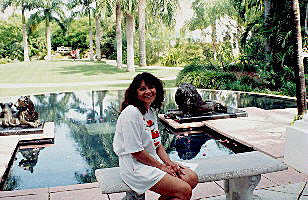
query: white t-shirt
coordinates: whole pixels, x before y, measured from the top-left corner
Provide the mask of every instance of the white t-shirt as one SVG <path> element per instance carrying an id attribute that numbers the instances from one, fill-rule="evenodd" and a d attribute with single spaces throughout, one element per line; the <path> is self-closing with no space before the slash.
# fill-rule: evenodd
<path id="1" fill-rule="evenodd" d="M 138 151 L 145 150 L 158 161 L 162 162 L 156 153 L 156 149 L 161 143 L 160 133 L 158 131 L 157 118 L 155 112 L 151 109 L 143 115 L 136 106 L 128 105 L 121 113 L 117 122 L 113 145 L 114 152 L 119 156 L 120 173 L 123 180 L 130 188 L 139 194 L 143 193 L 157 183 L 167 173 L 157 168 L 146 165 L 136 160 L 131 154 Z"/>

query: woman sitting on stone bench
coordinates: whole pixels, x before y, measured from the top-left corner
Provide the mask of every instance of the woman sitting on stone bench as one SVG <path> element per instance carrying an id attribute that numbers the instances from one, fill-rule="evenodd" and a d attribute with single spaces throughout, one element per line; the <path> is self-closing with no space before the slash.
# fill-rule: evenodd
<path id="1" fill-rule="evenodd" d="M 195 172 L 177 163 L 170 160 L 161 142 L 160 134 L 158 131 L 157 118 L 154 110 L 160 108 L 164 99 L 164 92 L 162 82 L 150 73 L 145 72 L 136 76 L 125 93 L 125 98 L 121 106 L 121 113 L 118 119 L 113 144 L 114 151 L 119 157 L 120 174 L 124 182 L 134 191 L 138 194 L 143 194 L 146 190 L 151 190 L 161 195 L 160 200 L 190 200 L 192 193 L 192 189 L 198 184 L 198 178 Z"/>

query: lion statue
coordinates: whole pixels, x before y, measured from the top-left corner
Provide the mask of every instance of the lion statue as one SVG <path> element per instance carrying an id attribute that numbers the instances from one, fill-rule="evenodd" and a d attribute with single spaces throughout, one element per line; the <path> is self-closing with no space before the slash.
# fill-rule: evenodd
<path id="1" fill-rule="evenodd" d="M 203 113 L 214 112 L 227 112 L 227 107 L 226 107 L 221 104 L 214 101 L 203 101 L 201 96 L 193 85 L 188 83 L 181 83 L 179 87 L 176 92 L 175 97 L 176 104 L 177 104 L 180 111 L 182 111 L 183 115 L 187 117 L 193 116 L 197 116 Z"/>
<path id="2" fill-rule="evenodd" d="M 31 101 L 29 96 L 21 96 L 14 105 L 18 111 L 17 113 L 17 117 L 22 125 L 28 125 L 35 128 L 39 127 L 41 124 L 38 117 L 38 113 L 35 110 L 35 108 L 33 102 Z"/>
<path id="3" fill-rule="evenodd" d="M 15 118 L 13 115 L 12 107 L 13 103 L 0 103 L 0 104 L 2 111 L 0 113 L 0 126 L 6 127 L 13 126 L 18 126 L 20 123 L 19 119 Z"/>

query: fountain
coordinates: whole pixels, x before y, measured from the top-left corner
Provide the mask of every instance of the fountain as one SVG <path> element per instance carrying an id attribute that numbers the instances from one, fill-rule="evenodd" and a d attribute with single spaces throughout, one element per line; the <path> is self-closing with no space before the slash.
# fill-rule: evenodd
<path id="1" fill-rule="evenodd" d="M 243 111 L 239 109 L 222 105 L 218 102 L 207 100 L 203 101 L 201 96 L 193 85 L 188 83 L 182 83 L 177 90 L 175 94 L 175 101 L 178 106 L 178 110 L 170 110 L 164 114 L 159 116 L 162 122 L 166 123 L 174 129 L 186 129 L 190 130 L 193 128 L 200 127 L 204 124 L 200 123 L 194 123 L 196 122 L 200 122 L 208 120 L 228 118 L 247 117 L 247 112 Z M 187 125 L 188 122 L 191 125 Z"/>
<path id="2" fill-rule="evenodd" d="M 0 136 L 11 135 L 33 134 L 42 133 L 43 131 L 44 123 L 40 122 L 38 114 L 35 110 L 34 105 L 29 96 L 22 96 L 13 104 L 12 102 L 6 103 L 0 103 L 1 108 L 0 117 Z M 15 106 L 16 110 L 12 108 Z"/>

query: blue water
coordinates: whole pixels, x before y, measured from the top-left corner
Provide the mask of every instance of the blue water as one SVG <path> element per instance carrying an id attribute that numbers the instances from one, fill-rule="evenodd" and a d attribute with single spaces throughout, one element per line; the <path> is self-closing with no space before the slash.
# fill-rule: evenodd
<path id="1" fill-rule="evenodd" d="M 94 170 L 98 168 L 118 166 L 118 159 L 112 150 L 112 142 L 120 103 L 124 95 L 124 91 L 82 91 L 84 92 L 64 93 L 55 93 L 51 94 L 30 96 L 42 121 L 51 121 L 55 123 L 55 143 L 42 145 L 30 146 L 22 146 L 17 153 L 5 186 L 4 190 L 16 190 L 59 186 L 75 184 L 95 182 Z M 178 136 L 170 134 L 161 124 L 159 128 L 162 135 L 162 141 L 170 157 L 175 160 L 180 160 L 195 159 L 232 154 L 244 149 L 230 140 L 226 146 L 217 141 L 226 139 L 224 138 L 211 137 L 211 133 L 205 132 L 201 134 L 189 136 Z M 212 91 L 200 90 L 199 92 L 204 99 L 216 100 L 224 105 L 238 108 L 249 107 L 253 106 L 265 109 L 296 107 L 296 102 L 291 100 L 275 98 L 224 91 Z M 168 110 L 177 108 L 174 99 L 175 90 L 167 90 L 165 103 L 161 112 L 163 113 Z"/>

